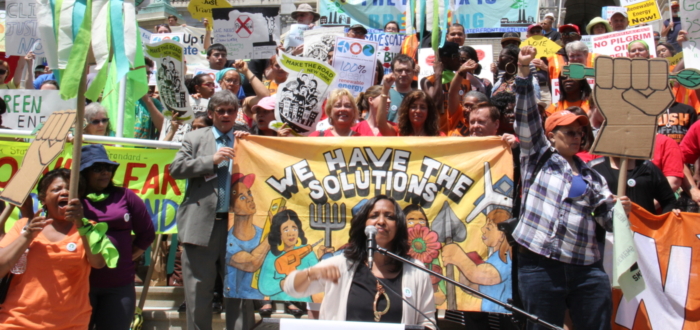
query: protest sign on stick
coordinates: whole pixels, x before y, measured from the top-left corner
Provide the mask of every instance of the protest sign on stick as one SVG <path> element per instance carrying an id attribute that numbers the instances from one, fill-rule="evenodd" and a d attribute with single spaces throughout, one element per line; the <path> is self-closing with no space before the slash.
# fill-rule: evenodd
<path id="1" fill-rule="evenodd" d="M 662 17 L 656 0 L 622 0 L 621 2 L 627 10 L 629 26 L 635 26 L 648 23 L 662 19 Z"/>
<path id="2" fill-rule="evenodd" d="M 193 118 L 193 113 L 189 103 L 189 94 L 184 82 L 185 68 L 183 61 L 183 45 L 170 39 L 167 39 L 157 43 L 146 46 L 148 56 L 152 58 L 156 64 L 157 70 L 156 79 L 161 101 L 167 110 L 164 112 L 165 120 L 161 129 L 161 139 L 171 130 L 170 120 L 176 115 L 178 119 L 184 122 L 179 128 L 172 141 L 181 141 L 184 134 L 190 130 L 190 124 Z"/>
<path id="3" fill-rule="evenodd" d="M 173 32 L 183 34 L 182 42 L 184 47 L 184 53 L 188 70 L 188 72 L 193 72 L 200 68 L 209 68 L 209 62 L 207 61 L 206 54 L 207 51 L 204 47 L 204 41 L 206 30 L 203 28 L 198 28 L 190 26 L 180 27 L 181 26 L 172 27 Z M 210 41 L 213 45 L 213 36 Z"/>
<path id="4" fill-rule="evenodd" d="M 304 31 L 304 57 L 308 57 L 316 59 L 325 63 L 328 59 L 328 52 L 335 46 L 335 38 L 338 36 L 344 36 L 344 27 L 329 27 L 325 28 L 321 28 Z"/>
<path id="5" fill-rule="evenodd" d="M 375 80 L 377 59 L 377 43 L 375 42 L 344 37 L 337 37 L 336 46 L 333 59 L 333 67 L 338 74 L 338 78 L 336 82 L 335 88 L 344 88 L 349 89 L 355 97 L 361 92 L 366 90 L 375 84 Z"/>
<path id="6" fill-rule="evenodd" d="M 529 38 L 522 42 L 521 47 L 526 45 L 535 47 L 537 50 L 537 57 L 547 57 L 554 56 L 562 47 L 557 44 L 546 37 L 541 35 L 537 35 Z"/>
<path id="7" fill-rule="evenodd" d="M 591 41 L 593 46 L 592 52 L 601 55 L 605 55 L 613 57 L 629 57 L 627 47 L 630 42 L 637 40 L 644 40 L 650 47 L 648 51 L 651 58 L 656 57 L 656 49 L 652 46 L 655 45 L 653 34 L 653 27 L 649 26 L 642 27 L 592 36 Z"/>
<path id="8" fill-rule="evenodd" d="M 212 10 L 214 19 L 214 28 L 213 33 L 215 42 L 223 44 L 227 48 L 229 57 L 237 59 L 268 59 L 276 53 L 277 41 L 279 41 L 280 31 L 280 23 L 279 8 L 269 7 L 260 7 L 258 8 L 220 8 Z"/>
<path id="9" fill-rule="evenodd" d="M 283 69 L 289 73 L 287 80 L 278 86 L 277 99 L 275 106 L 275 115 L 276 121 L 285 123 L 296 132 L 305 135 L 315 130 L 316 124 L 322 116 L 323 109 L 321 107 L 322 103 L 326 98 L 337 77 L 335 70 L 329 64 L 311 58 L 291 56 L 281 52 L 278 62 Z"/>
<path id="10" fill-rule="evenodd" d="M 59 90 L 37 90 L 15 89 L 9 89 L 7 90 L 0 90 L 0 96 L 4 101 L 7 107 L 7 111 L 2 116 L 2 124 L 7 127 L 18 130 L 26 130 L 31 131 L 41 123 L 44 123 L 52 113 L 60 110 L 75 109 L 77 105 L 77 99 L 62 100 Z"/>
<path id="11" fill-rule="evenodd" d="M 401 52 L 401 45 L 406 36 L 405 34 L 393 33 L 386 33 L 380 30 L 373 30 L 366 35 L 365 40 L 377 42 L 377 59 L 381 62 L 384 69 L 384 73 L 387 74 L 391 73 L 391 60 Z"/>
<path id="12" fill-rule="evenodd" d="M 209 28 L 211 31 L 212 27 L 211 21 L 213 23 L 212 9 L 217 8 L 231 8 L 232 6 L 225 0 L 190 0 L 187 8 L 191 15 L 193 19 L 202 20 L 205 18 L 210 22 Z"/>
<path id="13" fill-rule="evenodd" d="M 700 69 L 700 31 L 696 22 L 700 21 L 700 6 L 694 6 L 681 6 L 679 15 L 683 18 L 681 21 L 683 30 L 687 31 L 687 35 L 688 41 L 683 43 L 684 64 L 686 68 L 691 68 Z"/>
<path id="14" fill-rule="evenodd" d="M 43 56 L 44 52 L 38 32 L 37 11 L 35 4 L 30 1 L 20 0 L 7 0 L 5 5 L 6 11 L 5 28 L 5 39 L 6 55 L 25 56 L 29 51 L 33 51 L 36 56 Z"/>
<path id="15" fill-rule="evenodd" d="M 626 12 L 627 8 L 626 7 L 616 6 L 604 6 L 606 7 L 602 7 L 601 13 L 601 17 L 604 19 L 609 20 L 615 13 L 620 12 Z"/>

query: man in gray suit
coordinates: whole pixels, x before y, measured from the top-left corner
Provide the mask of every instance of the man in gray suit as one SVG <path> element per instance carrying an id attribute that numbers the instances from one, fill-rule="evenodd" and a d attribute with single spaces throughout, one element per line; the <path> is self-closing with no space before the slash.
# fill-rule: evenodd
<path id="1" fill-rule="evenodd" d="M 212 301 L 217 272 L 224 278 L 227 233 L 231 178 L 231 170 L 234 154 L 233 147 L 234 137 L 241 137 L 249 133 L 233 130 L 239 106 L 238 100 L 232 92 L 224 90 L 214 94 L 208 102 L 208 115 L 213 121 L 213 126 L 193 131 L 185 135 L 182 145 L 170 167 L 171 177 L 178 179 L 189 179 L 184 201 L 179 208 L 177 214 L 178 237 L 183 246 L 182 261 L 188 330 L 200 329 L 204 330 L 212 328 Z M 252 301 L 239 299 L 227 299 L 225 304 L 226 308 L 226 326 L 228 330 L 251 329 L 254 322 Z"/>

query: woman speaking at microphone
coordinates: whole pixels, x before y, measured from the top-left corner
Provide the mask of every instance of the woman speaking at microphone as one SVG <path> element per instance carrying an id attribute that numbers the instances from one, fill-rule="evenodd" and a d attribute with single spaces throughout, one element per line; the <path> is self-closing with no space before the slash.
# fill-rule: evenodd
<path id="1" fill-rule="evenodd" d="M 323 261 L 312 267 L 291 273 L 282 285 L 286 293 L 293 297 L 302 298 L 324 291 L 325 295 L 320 311 L 320 319 L 325 320 L 380 322 L 421 325 L 434 330 L 435 310 L 432 285 L 428 274 L 410 265 L 405 265 L 379 253 L 374 253 L 374 262 L 370 269 L 367 258 L 365 227 L 371 225 L 377 228 L 375 244 L 405 258 L 409 249 L 407 227 L 405 217 L 398 203 L 393 199 L 384 195 L 378 195 L 365 203 L 351 221 L 349 245 L 342 254 Z M 418 267 L 424 267 L 416 260 L 412 261 Z M 400 294 L 408 303 L 401 300 Z"/>

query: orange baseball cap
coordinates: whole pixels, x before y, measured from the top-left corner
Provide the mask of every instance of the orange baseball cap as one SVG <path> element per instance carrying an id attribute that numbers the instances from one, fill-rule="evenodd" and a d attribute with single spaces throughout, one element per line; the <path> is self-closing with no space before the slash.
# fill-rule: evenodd
<path id="1" fill-rule="evenodd" d="M 577 115 L 567 110 L 566 110 L 556 112 L 547 118 L 545 124 L 545 132 L 546 134 L 552 131 L 559 126 L 566 126 L 571 124 L 575 122 L 579 122 L 583 126 L 587 126 L 589 123 L 589 118 L 583 115 Z"/>

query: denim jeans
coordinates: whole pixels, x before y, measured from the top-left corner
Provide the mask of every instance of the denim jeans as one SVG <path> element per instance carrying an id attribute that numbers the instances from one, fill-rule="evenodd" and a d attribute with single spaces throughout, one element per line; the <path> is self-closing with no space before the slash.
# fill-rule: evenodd
<path id="1" fill-rule="evenodd" d="M 563 326 L 566 308 L 568 308 L 575 329 L 611 329 L 612 304 L 611 289 L 608 277 L 603 269 L 601 261 L 585 266 L 567 264 L 527 251 L 521 247 L 518 251 L 518 288 L 524 308 L 528 312 L 535 315 L 548 322 L 559 326 Z M 529 321 L 526 329 L 546 329 Z"/>

